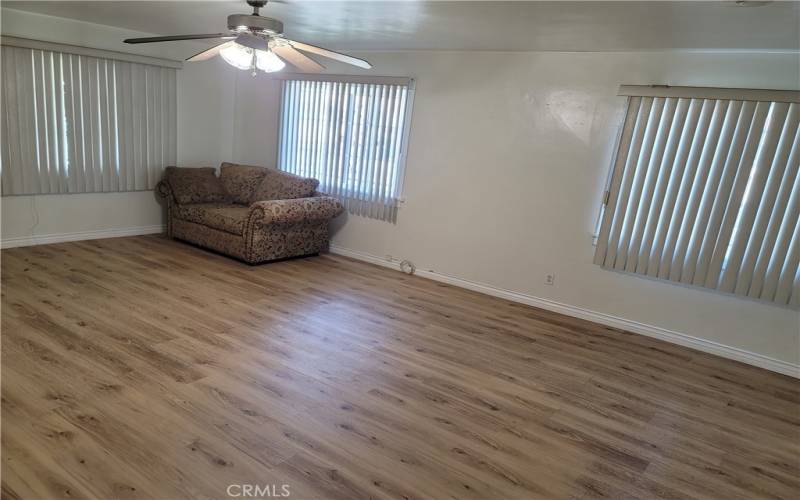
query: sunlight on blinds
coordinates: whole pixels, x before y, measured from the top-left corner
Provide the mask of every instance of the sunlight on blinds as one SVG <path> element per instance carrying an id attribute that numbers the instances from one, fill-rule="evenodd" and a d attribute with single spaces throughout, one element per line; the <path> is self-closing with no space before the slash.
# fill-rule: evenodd
<path id="1" fill-rule="evenodd" d="M 791 101 L 734 99 L 631 95 L 612 175 L 594 261 L 604 267 L 794 306 L 800 305 L 800 151 L 800 92 L 783 92 L 775 96 L 784 99 L 788 94 Z M 759 99 L 764 99 L 766 91 L 759 91 Z"/>
<path id="2" fill-rule="evenodd" d="M 398 198 L 401 194 L 410 92 L 409 85 L 377 84 L 331 81 L 288 80 L 283 83 L 279 168 L 295 174 L 320 179 L 320 190 L 340 199 L 351 213 L 391 221 L 395 219 Z"/>

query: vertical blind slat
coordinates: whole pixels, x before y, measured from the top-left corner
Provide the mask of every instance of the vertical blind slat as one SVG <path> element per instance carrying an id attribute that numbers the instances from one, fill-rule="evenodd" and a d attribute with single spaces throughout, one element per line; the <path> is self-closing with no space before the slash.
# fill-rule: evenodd
<path id="1" fill-rule="evenodd" d="M 112 158 L 111 154 L 113 147 L 111 139 L 112 132 L 111 127 L 109 99 L 109 86 L 108 82 L 109 66 L 108 61 L 101 60 L 99 63 L 99 90 L 100 108 L 101 112 L 99 118 L 101 137 L 103 145 L 100 168 L 100 175 L 102 179 L 102 190 L 105 192 L 112 190 L 113 177 L 115 166 L 112 162 Z"/>
<path id="2" fill-rule="evenodd" d="M 364 197 L 368 203 L 365 208 L 369 212 L 369 216 L 373 217 L 372 210 L 374 206 L 374 195 L 377 188 L 375 184 L 376 177 L 380 168 L 379 159 L 383 129 L 385 125 L 386 109 L 386 97 L 387 85 L 381 85 L 376 88 L 377 100 L 375 108 L 376 121 L 373 123 L 374 133 L 371 143 L 371 150 L 368 159 L 368 174 L 365 181 Z"/>
<path id="3" fill-rule="evenodd" d="M 369 85 L 362 87 L 358 87 L 355 101 L 356 105 L 355 116 L 355 131 L 351 138 L 351 146 L 350 146 L 352 162 L 348 162 L 348 166 L 352 165 L 352 172 L 348 172 L 347 178 L 346 202 L 356 210 L 357 206 L 354 202 L 354 199 L 357 194 L 355 190 L 360 173 L 360 163 L 364 140 L 363 136 L 366 128 L 367 112 L 365 105 L 369 91 Z"/>
<path id="4" fill-rule="evenodd" d="M 362 97 L 361 108 L 361 129 L 357 140 L 358 146 L 357 151 L 356 174 L 353 180 L 352 190 L 350 195 L 351 199 L 358 200 L 354 205 L 356 208 L 356 213 L 361 215 L 362 204 L 360 202 L 362 199 L 362 184 L 364 176 L 364 169 L 365 159 L 369 145 L 369 136 L 371 129 L 372 121 L 372 109 L 374 102 L 374 93 L 375 89 L 373 85 L 368 84 Z"/>
<path id="5" fill-rule="evenodd" d="M 324 188 L 325 192 L 331 192 L 332 188 L 335 184 L 338 177 L 339 161 L 341 156 L 342 142 L 340 138 L 343 131 L 343 125 L 345 101 L 345 84 L 340 82 L 335 82 L 335 112 L 333 116 L 331 140 L 333 144 L 331 152 L 324 165 L 325 173 L 324 177 L 325 181 Z"/>
<path id="6" fill-rule="evenodd" d="M 85 135 L 85 140 L 88 141 L 86 148 L 89 152 L 89 169 L 90 191 L 95 192 L 102 191 L 102 186 L 100 176 L 100 156 L 102 153 L 102 145 L 100 138 L 98 121 L 99 111 L 98 109 L 99 101 L 98 95 L 99 77 L 98 59 L 94 58 L 87 58 L 86 72 L 82 75 L 84 79 L 84 94 L 85 98 L 84 102 L 85 106 L 82 110 L 84 115 L 84 123 L 88 125 L 88 134 Z"/>
<path id="7" fill-rule="evenodd" d="M 32 53 L 33 97 L 32 101 L 33 111 L 34 137 L 36 146 L 35 151 L 36 178 L 38 182 L 38 188 L 41 193 L 50 193 L 50 183 L 48 167 L 48 149 L 50 136 L 47 132 L 47 111 L 45 91 L 46 86 L 43 61 L 44 53 L 35 49 Z"/>
<path id="8" fill-rule="evenodd" d="M 119 120 L 120 126 L 118 131 L 119 137 L 119 178 L 120 190 L 129 190 L 131 185 L 129 175 L 129 146 L 131 140 L 130 131 L 130 125 L 128 120 Z M 117 65 L 116 72 L 116 76 L 117 100 L 116 105 L 119 116 L 128 116 L 130 112 L 130 102 L 128 93 L 130 89 L 130 78 L 129 63 L 121 62 Z"/>
<path id="9" fill-rule="evenodd" d="M 18 146 L 20 153 L 20 169 L 22 184 L 24 192 L 38 193 L 40 188 L 34 180 L 38 175 L 38 165 L 36 161 L 36 131 L 32 124 L 32 117 L 34 113 L 32 102 L 33 97 L 32 92 L 34 85 L 34 77 L 32 60 L 33 54 L 17 49 L 16 54 L 16 60 L 11 72 L 6 73 L 15 79 L 17 103 L 17 122 L 19 130 L 18 139 Z"/>
<path id="10" fill-rule="evenodd" d="M 39 137 L 40 151 L 40 176 L 43 192 L 48 193 L 57 192 L 57 182 L 56 173 L 57 167 L 54 152 L 57 147 L 57 136 L 54 130 L 53 113 L 54 104 L 52 101 L 54 97 L 51 91 L 53 76 L 51 62 L 51 53 L 42 51 L 36 51 L 40 52 L 37 58 L 37 65 L 41 64 L 37 80 L 37 113 L 39 117 L 39 125 L 37 133 Z"/>
<path id="11" fill-rule="evenodd" d="M 21 163 L 19 156 L 20 152 L 19 148 L 14 146 L 19 145 L 18 127 L 13 124 L 18 123 L 15 111 L 17 107 L 16 83 L 14 79 L 4 78 L 2 90 L 2 106 L 3 120 L 2 141 L 7 154 L 8 162 L 2 164 L 2 186 L 3 192 L 18 192 L 22 190 L 21 176 L 19 170 Z M 2 61 L 3 75 L 15 75 L 15 64 L 16 55 L 13 47 L 2 46 Z"/>
<path id="12" fill-rule="evenodd" d="M 800 281 L 800 107 L 796 103 L 702 98 L 658 98 L 630 96 L 609 185 L 609 192 L 601 219 L 594 262 L 606 268 L 651 276 L 788 305 L 798 305 Z"/>
<path id="13" fill-rule="evenodd" d="M 312 82 L 302 82 L 301 85 L 302 90 L 300 94 L 300 110 L 298 119 L 300 126 L 299 135 L 297 143 L 297 152 L 298 162 L 294 167 L 296 168 L 295 173 L 301 175 L 304 169 L 304 165 L 306 154 L 306 148 L 308 143 L 307 132 L 310 119 L 307 112 L 308 103 L 310 99 Z"/>
<path id="14" fill-rule="evenodd" d="M 77 56 L 65 55 L 67 62 L 67 74 L 65 78 L 65 91 L 67 103 L 66 114 L 68 132 L 69 150 L 68 148 L 69 161 L 68 165 L 70 192 L 77 193 L 82 191 L 83 179 L 83 170 L 82 149 L 79 142 L 82 133 L 79 114 L 80 98 L 80 88 L 77 64 Z"/>
<path id="15" fill-rule="evenodd" d="M 395 84 L 392 89 L 390 113 L 388 117 L 388 126 L 387 130 L 388 138 L 388 146 L 385 148 L 383 160 L 382 176 L 379 182 L 380 190 L 376 199 L 378 207 L 376 218 L 381 219 L 385 219 L 391 215 L 388 212 L 388 206 L 391 202 L 392 185 L 393 176 L 392 169 L 397 143 L 397 130 L 400 111 L 400 103 L 403 87 Z"/>
<path id="16" fill-rule="evenodd" d="M 280 164 L 292 165 L 296 164 L 294 144 L 297 142 L 292 140 L 295 133 L 296 135 L 296 128 L 293 126 L 288 129 L 288 132 L 282 129 L 282 133 L 287 136 L 287 144 L 285 154 L 282 149 L 279 155 L 283 154 L 283 160 Z M 288 119 L 294 121 L 296 115 L 294 111 L 297 105 L 295 100 L 291 99 L 285 112 L 288 113 Z M 294 84 L 287 88 L 287 94 L 292 96 L 295 92 L 296 82 L 291 82 Z M 285 114 L 284 119 L 287 118 Z"/>
<path id="17" fill-rule="evenodd" d="M 60 121 L 60 109 L 59 98 L 61 94 L 60 88 L 57 93 L 55 80 L 60 77 L 57 71 L 57 56 L 51 52 L 48 52 L 44 61 L 47 75 L 45 81 L 47 86 L 46 93 L 48 101 L 47 116 L 48 127 L 47 132 L 50 137 L 48 152 L 49 158 L 48 165 L 50 173 L 50 192 L 57 193 L 61 191 L 60 180 L 60 149 L 61 137 L 59 125 Z"/>
<path id="18" fill-rule="evenodd" d="M 352 87 L 349 83 L 343 85 L 343 103 L 341 124 L 342 132 L 339 141 L 340 145 L 340 149 L 335 172 L 332 191 L 335 196 L 342 197 L 342 188 L 346 179 L 345 174 L 345 165 L 349 157 L 349 142 L 348 138 L 351 132 L 353 102 Z"/>
<path id="19" fill-rule="evenodd" d="M 74 59 L 74 85 L 76 98 L 74 110 L 75 110 L 76 127 L 78 131 L 75 145 L 77 153 L 80 172 L 78 187 L 77 185 L 78 192 L 91 192 L 89 179 L 91 175 L 90 165 L 92 152 L 90 143 L 87 142 L 90 131 L 89 125 L 86 121 L 86 116 L 83 109 L 89 104 L 85 102 L 88 98 L 85 92 L 84 76 L 85 66 L 86 62 L 76 56 Z"/>
<path id="20" fill-rule="evenodd" d="M 313 91 L 309 105 L 309 114 L 308 141 L 306 145 L 306 160 L 303 165 L 302 175 L 307 177 L 313 175 L 311 168 L 313 164 L 318 144 L 318 130 L 319 122 L 321 117 L 319 112 L 322 86 L 324 82 L 313 82 Z"/>
<path id="21" fill-rule="evenodd" d="M 68 176 L 67 165 L 69 157 L 68 155 L 67 134 L 67 124 L 64 120 L 66 113 L 66 96 L 63 90 L 64 82 L 64 66 L 66 54 L 53 54 L 54 60 L 54 75 L 52 92 L 56 98 L 56 108 L 54 113 L 53 120 L 57 125 L 56 130 L 59 145 L 57 154 L 58 162 L 58 192 L 63 193 L 68 191 Z"/>
<path id="22" fill-rule="evenodd" d="M 400 88 L 395 85 L 391 85 L 387 97 L 386 124 L 383 136 L 383 143 L 379 160 L 379 175 L 376 181 L 375 195 L 372 201 L 375 208 L 374 218 L 381 218 L 385 217 L 385 205 L 384 201 L 387 197 L 388 193 L 387 188 L 389 164 L 393 146 L 393 131 L 395 124 L 397 109 L 397 99 Z"/>
<path id="23" fill-rule="evenodd" d="M 377 129 L 379 125 L 379 120 L 380 94 L 383 86 L 371 85 L 371 92 L 369 102 L 370 107 L 367 124 L 367 139 L 364 146 L 361 168 L 361 176 L 358 188 L 358 197 L 362 202 L 359 207 L 363 215 L 365 208 L 364 202 L 367 198 L 366 192 L 367 192 L 372 170 L 372 157 L 374 152 Z"/>

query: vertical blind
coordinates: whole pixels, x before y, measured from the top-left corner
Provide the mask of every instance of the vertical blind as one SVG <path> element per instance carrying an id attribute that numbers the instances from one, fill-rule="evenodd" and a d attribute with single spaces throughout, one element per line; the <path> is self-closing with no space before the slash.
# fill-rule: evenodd
<path id="1" fill-rule="evenodd" d="M 3 195 L 151 190 L 159 180 L 163 167 L 176 162 L 176 70 L 172 68 L 50 50 L 2 45 L 2 124 L 2 155 L 0 164 Z"/>
<path id="2" fill-rule="evenodd" d="M 793 306 L 800 306 L 800 151 L 800 92 L 717 89 L 623 87 L 620 93 L 629 95 L 628 106 L 606 198 L 594 263 L 609 268 Z"/>
<path id="3" fill-rule="evenodd" d="M 337 81 L 285 80 L 283 84 L 280 136 L 279 169 L 299 175 L 320 179 L 320 190 L 340 199 L 351 213 L 389 221 L 395 220 L 397 204 L 402 182 L 410 104 L 410 84 L 372 83 Z"/>

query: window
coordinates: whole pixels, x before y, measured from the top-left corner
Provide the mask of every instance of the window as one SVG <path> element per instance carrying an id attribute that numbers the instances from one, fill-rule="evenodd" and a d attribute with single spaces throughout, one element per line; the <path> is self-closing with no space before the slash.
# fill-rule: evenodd
<path id="1" fill-rule="evenodd" d="M 623 86 L 619 93 L 630 97 L 612 173 L 595 254 L 595 263 L 609 268 L 794 306 L 800 305 L 800 141 L 800 92 L 754 90 Z"/>
<path id="2" fill-rule="evenodd" d="M 376 78 L 363 81 L 338 80 L 287 80 L 283 82 L 280 136 L 279 168 L 295 174 L 320 179 L 320 190 L 340 199 L 351 213 L 389 221 L 395 221 L 398 198 L 400 198 L 413 87 L 409 79 Z"/>
<path id="3" fill-rule="evenodd" d="M 87 55 L 103 51 L 18 39 L 20 46 L 7 44 L 10 37 L 4 37 L 2 49 L 2 157 L 0 165 L 3 195 L 129 191 L 153 189 L 166 165 L 174 164 L 176 159 L 176 68 Z"/>

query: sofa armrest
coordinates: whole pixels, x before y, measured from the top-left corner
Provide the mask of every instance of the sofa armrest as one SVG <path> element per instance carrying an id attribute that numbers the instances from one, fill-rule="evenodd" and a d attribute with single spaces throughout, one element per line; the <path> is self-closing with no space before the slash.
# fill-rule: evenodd
<path id="1" fill-rule="evenodd" d="M 172 190 L 168 183 L 164 180 L 162 180 L 157 183 L 155 190 L 159 197 L 168 201 L 174 201 L 174 196 Z"/>
<path id="2" fill-rule="evenodd" d="M 343 207 L 339 201 L 332 197 L 314 196 L 314 197 L 280 200 L 257 201 L 250 205 L 250 211 L 249 220 L 254 223 L 263 225 L 278 224 L 288 224 L 309 221 L 316 221 L 334 218 L 343 212 Z"/>

